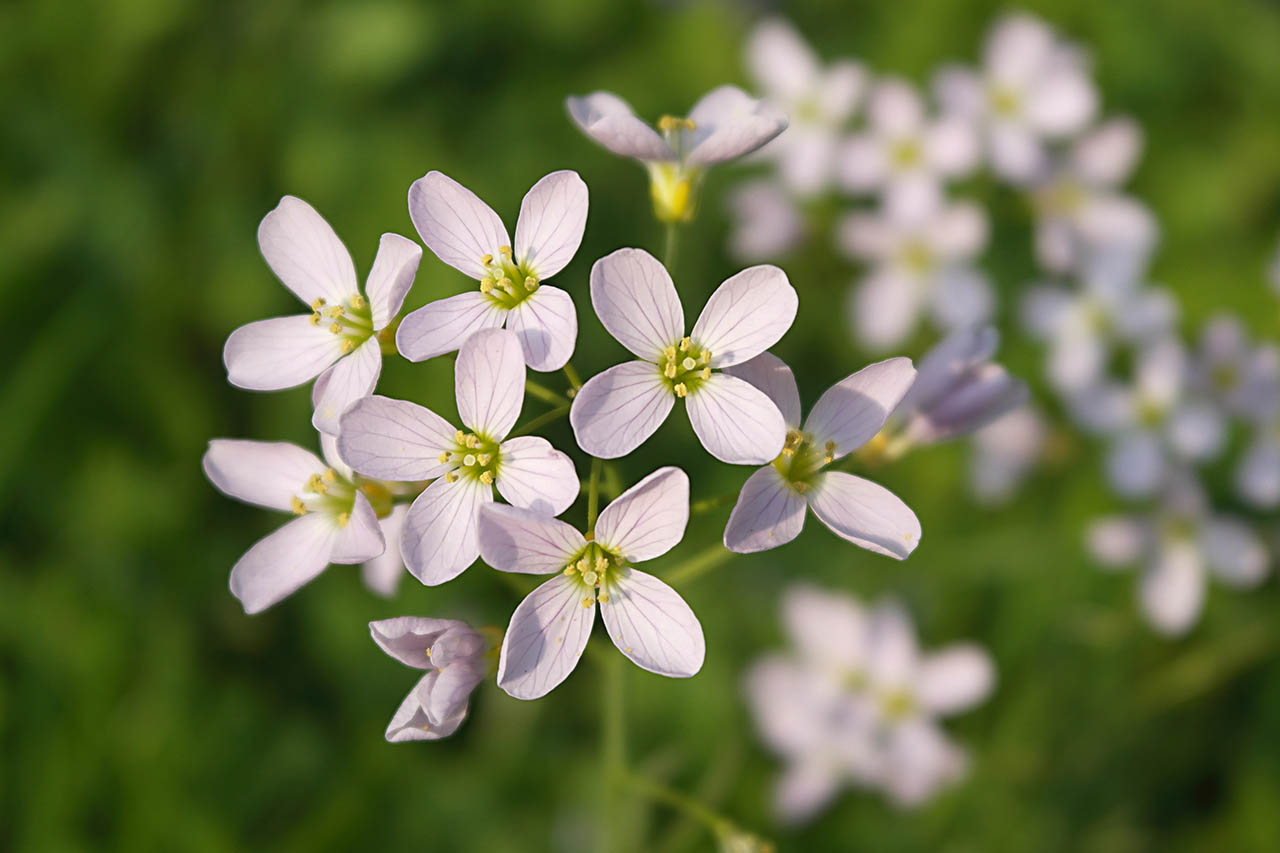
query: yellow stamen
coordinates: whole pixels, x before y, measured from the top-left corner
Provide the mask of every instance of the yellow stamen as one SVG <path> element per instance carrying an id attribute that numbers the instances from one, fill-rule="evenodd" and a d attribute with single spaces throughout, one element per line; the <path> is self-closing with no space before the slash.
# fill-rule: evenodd
<path id="1" fill-rule="evenodd" d="M 510 246 L 504 246 L 499 247 L 499 253 L 505 258 L 510 259 L 512 254 L 512 250 Z"/>
<path id="2" fill-rule="evenodd" d="M 455 441 L 462 443 L 466 435 L 463 430 L 459 429 L 455 431 Z"/>
<path id="3" fill-rule="evenodd" d="M 701 379 L 706 380 L 710 379 L 711 375 L 711 371 L 710 367 L 704 367 L 702 371 L 700 371 L 699 375 Z"/>
<path id="4" fill-rule="evenodd" d="M 479 477 L 480 482 L 486 485 L 492 485 L 494 478 L 492 472 L 486 470 Z"/>
<path id="5" fill-rule="evenodd" d="M 450 454 L 446 451 L 442 451 L 438 458 L 438 461 L 443 464 L 449 462 Z"/>
<path id="6" fill-rule="evenodd" d="M 595 562 L 596 571 L 603 572 L 608 568 L 609 563 L 608 559 L 602 556 L 598 556 Z"/>
<path id="7" fill-rule="evenodd" d="M 679 348 L 681 352 L 686 352 L 690 349 L 691 345 L 691 338 L 687 337 L 682 338 L 679 344 Z"/>
<path id="8" fill-rule="evenodd" d="M 344 356 L 354 351 L 357 345 L 355 341 L 349 338 L 347 338 L 341 341 L 340 348 Z"/>
<path id="9" fill-rule="evenodd" d="M 362 295 L 358 293 L 351 298 L 350 303 L 351 307 L 356 310 L 363 309 L 367 304 L 365 299 Z"/>
<path id="10" fill-rule="evenodd" d="M 480 281 L 480 289 L 483 294 L 489 294 L 494 288 L 493 284 L 488 278 Z"/>
<path id="11" fill-rule="evenodd" d="M 343 328 L 340 323 L 334 322 L 329 326 L 329 330 L 332 334 L 336 335 L 341 334 Z"/>
<path id="12" fill-rule="evenodd" d="M 602 604 L 607 604 L 610 599 L 608 593 L 601 593 L 596 599 Z"/>
<path id="13" fill-rule="evenodd" d="M 674 379 L 676 375 L 677 370 L 674 362 L 668 362 L 665 367 L 663 372 L 665 377 L 669 379 Z"/>
<path id="14" fill-rule="evenodd" d="M 493 264 L 494 258 L 491 253 L 487 253 L 482 256 L 481 260 L 482 266 L 488 267 Z"/>
<path id="15" fill-rule="evenodd" d="M 594 603 L 594 599 L 590 596 L 584 596 L 581 600 L 581 605 L 585 608 L 591 607 Z"/>
<path id="16" fill-rule="evenodd" d="M 445 474 L 445 478 L 446 482 L 451 483 L 458 482 L 459 476 L 455 471 L 450 471 Z"/>
<path id="17" fill-rule="evenodd" d="M 345 512 L 337 515 L 337 523 L 340 528 L 345 528 L 350 520 L 350 513 Z"/>
<path id="18" fill-rule="evenodd" d="M 486 453 L 487 454 L 481 454 L 477 456 L 478 463 L 482 466 L 489 466 L 491 459 L 491 455 Z"/>
<path id="19" fill-rule="evenodd" d="M 669 360 L 674 360 L 676 356 L 676 347 L 673 345 L 669 345 L 664 349 L 662 353 L 665 358 Z"/>
<path id="20" fill-rule="evenodd" d="M 687 386 L 683 383 L 679 383 L 674 386 L 673 391 L 678 398 L 683 398 L 687 396 L 688 392 Z"/>
<path id="21" fill-rule="evenodd" d="M 307 511 L 305 504 L 297 497 L 295 496 L 291 498 L 290 504 L 293 512 L 298 515 L 304 515 Z"/>
<path id="22" fill-rule="evenodd" d="M 573 565 L 569 565 L 563 570 L 563 574 L 567 576 L 572 576 L 577 571 Z"/>
<path id="23" fill-rule="evenodd" d="M 331 468 L 326 468 L 321 477 L 326 483 L 331 483 L 337 480 L 337 473 Z"/>
<path id="24" fill-rule="evenodd" d="M 524 281 L 525 290 L 531 292 L 537 289 L 538 281 L 534 276 L 527 276 Z"/>
<path id="25" fill-rule="evenodd" d="M 322 316 L 318 313 L 313 313 L 310 317 L 310 321 L 313 326 L 319 326 L 322 321 Z"/>
<path id="26" fill-rule="evenodd" d="M 322 297 L 318 297 L 314 300 L 313 300 L 310 306 L 312 310 L 317 312 L 326 304 L 326 300 Z"/>

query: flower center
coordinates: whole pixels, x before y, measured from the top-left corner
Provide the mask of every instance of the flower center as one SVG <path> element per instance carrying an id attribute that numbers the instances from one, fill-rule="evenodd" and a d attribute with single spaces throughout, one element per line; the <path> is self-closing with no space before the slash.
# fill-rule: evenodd
<path id="1" fill-rule="evenodd" d="M 989 101 L 992 112 L 997 116 L 1003 118 L 1011 118 L 1017 116 L 1022 110 L 1022 100 L 1018 92 L 1010 87 L 1001 85 L 993 85 L 989 91 Z"/>
<path id="2" fill-rule="evenodd" d="M 502 246 L 499 250 L 499 256 L 496 260 L 492 255 L 487 254 L 480 260 L 486 271 L 480 282 L 480 291 L 499 307 L 505 310 L 512 310 L 531 296 L 539 287 L 539 280 L 532 270 L 513 259 L 511 246 Z"/>
<path id="3" fill-rule="evenodd" d="M 818 446 L 813 436 L 793 428 L 788 431 L 782 451 L 772 464 L 795 491 L 802 495 L 812 488 L 814 476 L 826 465 L 833 461 L 836 448 L 835 442 L 829 441 L 822 447 Z"/>
<path id="4" fill-rule="evenodd" d="M 625 562 L 621 555 L 594 541 L 589 541 L 586 546 L 567 563 L 563 574 L 578 582 L 584 594 L 581 600 L 582 607 L 590 607 L 597 601 L 603 604 L 609 601 L 608 587 L 620 578 L 625 567 Z"/>
<path id="5" fill-rule="evenodd" d="M 1220 363 L 1212 369 L 1212 383 L 1221 391 L 1228 392 L 1236 389 L 1240 382 L 1240 377 L 1235 365 L 1230 363 Z"/>
<path id="6" fill-rule="evenodd" d="M 663 378 L 677 397 L 685 397 L 697 390 L 705 381 L 710 379 L 712 370 L 709 364 L 712 355 L 711 351 L 691 341 L 690 337 L 684 337 L 678 343 L 670 345 L 664 349 L 658 362 Z"/>
<path id="7" fill-rule="evenodd" d="M 916 705 L 914 698 L 905 690 L 895 690 L 880 696 L 880 702 L 881 712 L 891 721 L 899 721 L 905 719 L 915 711 Z"/>
<path id="8" fill-rule="evenodd" d="M 917 239 L 909 239 L 901 246 L 900 253 L 901 264 L 909 271 L 919 275 L 928 274 L 935 266 L 935 260 L 933 251 L 924 241 Z"/>
<path id="9" fill-rule="evenodd" d="M 345 527 L 349 520 L 355 498 L 355 485 L 349 480 L 341 476 L 332 468 L 326 468 L 322 473 L 313 475 L 304 482 L 298 493 L 291 500 L 291 508 L 296 515 L 304 515 L 309 512 L 320 512 L 334 516 L 339 527 Z"/>
<path id="10" fill-rule="evenodd" d="M 438 460 L 443 464 L 453 464 L 453 468 L 444 474 L 446 481 L 451 483 L 463 478 L 473 481 L 477 480 L 484 485 L 492 485 L 497 477 L 500 463 L 500 447 L 499 442 L 477 433 L 468 433 L 458 429 L 455 434 L 455 445 L 453 449 L 442 451 Z"/>
<path id="11" fill-rule="evenodd" d="M 1078 212 L 1085 202 L 1085 192 L 1078 182 L 1065 178 L 1060 178 L 1047 186 L 1037 194 L 1036 199 L 1043 215 L 1050 216 L 1068 216 Z"/>
<path id="12" fill-rule="evenodd" d="M 320 326 L 327 324 L 329 332 L 340 338 L 342 353 L 348 355 L 374 334 L 371 310 L 368 302 L 361 294 L 355 293 L 344 302 L 330 305 L 323 297 L 318 297 L 311 303 L 312 313 L 310 320 L 313 325 Z"/>
<path id="13" fill-rule="evenodd" d="M 923 158 L 923 151 L 918 140 L 911 137 L 906 137 L 895 140 L 890 147 L 890 161 L 897 170 L 909 170 L 921 165 Z"/>
<path id="14" fill-rule="evenodd" d="M 699 173 L 687 171 L 675 162 L 654 162 L 648 164 L 650 179 L 650 194 L 656 218 L 661 222 L 667 224 L 683 223 L 692 220 L 695 210 L 695 190 Z"/>
<path id="15" fill-rule="evenodd" d="M 1161 402 L 1147 398 L 1138 400 L 1136 416 L 1138 423 L 1147 427 L 1156 427 L 1162 423 L 1165 413 L 1165 407 Z"/>

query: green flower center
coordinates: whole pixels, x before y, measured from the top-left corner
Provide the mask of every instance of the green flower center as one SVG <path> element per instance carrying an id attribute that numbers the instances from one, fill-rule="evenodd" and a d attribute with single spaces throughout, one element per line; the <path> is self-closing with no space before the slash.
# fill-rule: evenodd
<path id="1" fill-rule="evenodd" d="M 658 361 L 662 377 L 676 397 L 685 397 L 694 392 L 705 382 L 710 379 L 712 371 L 710 364 L 712 354 L 710 350 L 695 343 L 688 337 L 684 337 L 676 344 L 670 345 L 663 350 Z"/>
<path id="2" fill-rule="evenodd" d="M 1053 182 L 1038 193 L 1036 197 L 1043 215 L 1052 216 L 1068 216 L 1078 212 L 1083 205 L 1086 197 L 1083 187 L 1076 181 L 1063 178 Z"/>
<path id="3" fill-rule="evenodd" d="M 928 274 L 934 267 L 936 262 L 932 249 L 923 241 L 916 239 L 905 241 L 900 250 L 900 257 L 902 265 L 911 272 L 920 275 Z"/>
<path id="4" fill-rule="evenodd" d="M 1010 87 L 996 85 L 989 90 L 989 101 L 992 112 L 997 116 L 1003 118 L 1011 118 L 1016 116 L 1021 112 L 1022 100 L 1019 94 Z"/>
<path id="5" fill-rule="evenodd" d="M 890 161 L 895 168 L 901 170 L 908 170 L 919 166 L 923 159 L 923 151 L 919 141 L 914 138 L 906 137 L 894 141 L 890 147 Z"/>
<path id="6" fill-rule="evenodd" d="M 492 485 L 497 478 L 500 465 L 500 442 L 478 433 L 469 433 L 457 429 L 453 449 L 442 451 L 438 459 L 442 464 L 451 464 L 455 467 L 444 475 L 447 482 L 452 483 L 464 478 L 470 481 L 478 481 L 485 485 Z"/>
<path id="7" fill-rule="evenodd" d="M 394 504 L 394 496 L 384 483 L 380 481 L 363 478 L 357 475 L 352 481 L 342 476 L 331 468 L 326 468 L 322 473 L 313 475 L 305 482 L 291 501 L 291 508 L 296 515 L 304 515 L 310 512 L 320 512 L 334 516 L 339 526 L 344 528 L 349 521 L 357 491 L 363 493 L 378 517 L 383 519 L 390 514 Z"/>
<path id="8" fill-rule="evenodd" d="M 581 603 L 583 607 L 590 607 L 597 601 L 603 604 L 609 601 L 609 587 L 621 577 L 626 565 L 624 559 L 619 553 L 593 541 L 589 541 L 586 546 L 569 560 L 563 571 L 564 575 L 576 581 L 582 589 L 583 593 Z"/>
<path id="9" fill-rule="evenodd" d="M 1235 365 L 1228 363 L 1223 363 L 1215 366 L 1212 371 L 1212 382 L 1220 391 L 1233 391 L 1240 383 L 1240 378 Z"/>
<path id="10" fill-rule="evenodd" d="M 914 698 L 907 692 L 903 690 L 896 690 L 883 695 L 880 699 L 881 710 L 885 717 L 892 721 L 900 721 L 914 713 L 916 706 Z"/>
<path id="11" fill-rule="evenodd" d="M 368 301 L 358 292 L 342 303 L 330 304 L 322 297 L 318 297 L 311 303 L 312 313 L 310 320 L 313 325 L 320 326 L 327 325 L 329 331 L 340 338 L 342 354 L 350 354 L 374 334 L 371 310 Z"/>
<path id="12" fill-rule="evenodd" d="M 535 273 L 523 263 L 518 263 L 513 259 L 511 246 L 504 246 L 499 248 L 499 255 L 496 260 L 492 255 L 487 254 L 480 260 L 485 269 L 485 276 L 480 281 L 480 289 L 495 305 L 505 310 L 512 310 L 530 297 L 538 288 L 539 280 Z"/>
<path id="13" fill-rule="evenodd" d="M 787 434 L 783 450 L 772 464 L 793 489 L 802 495 L 812 488 L 814 479 L 823 467 L 833 461 L 836 448 L 835 442 L 829 441 L 822 447 L 818 446 L 813 436 L 798 429 L 790 429 Z"/>

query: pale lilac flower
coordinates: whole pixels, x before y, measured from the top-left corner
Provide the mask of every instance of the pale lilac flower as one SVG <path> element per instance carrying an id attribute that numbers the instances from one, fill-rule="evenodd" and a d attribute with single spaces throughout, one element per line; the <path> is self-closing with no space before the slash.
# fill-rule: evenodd
<path id="1" fill-rule="evenodd" d="M 1029 394 L 1026 384 L 1016 379 L 992 360 L 999 343 L 999 335 L 993 326 L 955 331 L 926 354 L 921 362 L 915 381 L 894 412 L 891 420 L 902 433 L 903 440 L 913 445 L 934 443 L 974 432 L 1027 401 Z"/>
<path id="2" fill-rule="evenodd" d="M 970 464 L 970 482 L 975 498 L 983 504 L 996 504 L 1008 500 L 1041 458 L 1046 440 L 1047 429 L 1044 417 L 1032 407 L 1024 406 L 1008 413 L 977 431 L 973 439 L 973 453 Z"/>
<path id="3" fill-rule="evenodd" d="M 698 185 L 705 170 L 712 165 L 742 157 L 763 146 L 787 128 L 787 118 L 771 106 L 732 86 L 721 86 L 702 97 L 686 117 L 664 116 L 657 122 L 657 130 L 637 117 L 625 100 L 603 90 L 584 96 L 570 96 L 566 102 L 571 118 L 592 139 L 615 154 L 639 160 L 649 172 L 651 197 L 658 220 L 669 223 L 686 222 L 694 215 Z"/>
<path id="4" fill-rule="evenodd" d="M 472 192 L 436 170 L 415 181 L 409 192 L 409 213 L 425 245 L 442 261 L 479 282 L 479 290 L 432 302 L 406 316 L 396 335 L 397 349 L 410 361 L 420 361 L 459 349 L 472 334 L 482 329 L 505 327 L 518 336 L 527 366 L 543 373 L 563 368 L 574 351 L 578 324 L 572 297 L 564 290 L 542 283 L 570 263 L 582 240 L 588 208 L 588 188 L 575 171 L 552 172 L 539 180 L 523 198 L 516 227 L 514 248 L 499 216 Z"/>
<path id="5" fill-rule="evenodd" d="M 601 512 L 594 529 L 585 536 L 574 527 L 543 514 L 513 507 L 489 505 L 481 511 L 480 548 L 484 560 L 499 571 L 555 575 L 531 592 L 515 610 L 503 641 L 497 683 L 512 696 L 522 699 L 538 699 L 560 684 L 576 666 L 592 630 L 598 602 L 611 641 L 628 658 L 645 670 L 670 677 L 690 678 L 700 670 L 705 656 L 705 640 L 696 615 L 668 584 L 632 566 L 665 554 L 682 539 L 689 517 L 688 478 L 679 468 L 660 468 L 622 494 Z"/>
<path id="6" fill-rule="evenodd" d="M 1255 509 L 1268 510 L 1280 506 L 1280 420 L 1259 425 L 1251 441 L 1242 452 L 1236 466 L 1234 475 L 1236 492 L 1244 502 Z"/>
<path id="7" fill-rule="evenodd" d="M 985 47 L 983 69 L 979 72 L 956 66 L 945 67 L 935 78 L 935 93 L 948 112 L 982 122 L 985 129 L 989 159 L 995 172 L 1007 181 L 1024 182 L 1034 177 L 1046 167 L 1046 143 L 1068 137 L 1086 128 L 1096 113 L 1098 97 L 1084 59 L 1076 49 L 1063 43 L 1044 22 L 1026 13 L 1012 13 L 999 20 L 989 34 Z"/>
<path id="8" fill-rule="evenodd" d="M 364 563 L 361 572 L 362 580 L 367 588 L 386 599 L 394 596 L 406 571 L 400 548 L 400 543 L 405 518 L 409 507 L 407 503 L 398 503 L 393 506 L 389 515 L 379 520 L 385 544 L 385 548 L 382 554 Z"/>
<path id="9" fill-rule="evenodd" d="M 987 242 L 987 220 L 981 208 L 971 202 L 944 204 L 910 215 L 886 209 L 876 214 L 858 213 L 848 214 L 837 227 L 837 244 L 847 256 L 871 264 L 871 269 L 850 295 L 850 320 L 860 342 L 875 351 L 885 351 L 902 342 L 913 330 L 921 313 L 929 313 L 934 325 L 947 331 L 986 323 L 994 312 L 995 300 L 990 283 L 972 265 Z"/>
<path id="10" fill-rule="evenodd" d="M 277 277 L 311 309 L 311 313 L 261 320 L 241 327 L 228 336 L 223 355 L 231 384 L 253 390 L 277 390 L 296 386 L 318 377 L 312 423 L 318 431 L 335 434 L 339 417 L 348 405 L 373 391 L 381 369 L 384 334 L 391 327 L 419 266 L 422 250 L 410 240 L 392 233 L 383 234 L 362 295 L 349 252 L 326 221 L 306 201 L 287 195 L 261 222 L 257 237 L 262 254 Z"/>
<path id="11" fill-rule="evenodd" d="M 972 122 L 955 115 L 931 119 L 917 90 L 903 79 L 886 78 L 872 88 L 867 107 L 868 129 L 850 136 L 841 146 L 837 156 L 837 178 L 844 189 L 857 194 L 881 193 L 887 209 L 911 216 L 935 207 L 945 183 L 973 172 L 979 161 L 979 141 Z"/>
<path id="12" fill-rule="evenodd" d="M 206 477 L 224 494 L 250 504 L 292 513 L 299 516 L 253 545 L 236 563 L 230 575 L 230 588 L 248 614 L 257 613 L 273 605 L 315 578 L 331 563 L 352 564 L 374 560 L 384 553 L 384 530 L 378 516 L 390 517 L 393 497 L 387 485 L 355 476 L 339 455 L 334 438 L 320 434 L 325 459 L 291 443 L 227 439 L 212 439 L 202 462 Z"/>
<path id="13" fill-rule="evenodd" d="M 1280 349 L 1273 344 L 1253 344 L 1238 317 L 1226 314 L 1219 314 L 1210 318 L 1204 327 L 1190 366 L 1190 383 L 1196 390 L 1209 396 L 1229 414 L 1255 424 L 1272 424 L 1280 414 Z"/>
<path id="14" fill-rule="evenodd" d="M 1269 570 L 1270 558 L 1262 541 L 1248 524 L 1232 516 L 1212 512 L 1198 486 L 1188 477 L 1181 477 L 1167 489 L 1163 506 L 1150 516 L 1117 516 L 1100 518 L 1090 526 L 1086 539 L 1090 552 L 1104 567 L 1115 568 L 1135 564 L 1143 566 L 1138 593 L 1141 612 L 1152 626 L 1166 635 L 1183 635 L 1196 623 L 1203 606 L 1207 572 L 1231 587 L 1250 588 L 1262 583 Z"/>
<path id="15" fill-rule="evenodd" d="M 488 670 L 487 654 L 488 646 L 484 636 L 460 620 L 410 617 L 400 617 L 368 623 L 372 638 L 389 656 L 412 668 L 426 671 L 396 711 L 386 730 L 385 737 L 388 742 L 435 740 L 452 735 L 467 716 L 470 695 L 484 678 Z"/>
<path id="16" fill-rule="evenodd" d="M 454 372 L 459 417 L 467 430 L 457 429 L 431 410 L 409 402 L 374 396 L 361 400 L 343 416 L 339 441 L 343 457 L 359 472 L 386 480 L 433 481 L 413 502 L 404 518 L 401 548 L 408 570 L 424 584 L 439 585 L 459 575 L 478 557 L 477 520 L 480 507 L 493 501 L 494 489 L 511 504 L 551 514 L 562 512 L 576 499 L 580 485 L 571 459 L 538 436 L 508 437 L 522 409 L 525 383 L 525 366 L 518 338 L 510 331 L 490 328 L 473 334 L 461 348 Z"/>
<path id="17" fill-rule="evenodd" d="M 785 254 L 800 243 L 805 235 L 804 217 L 794 201 L 774 181 L 764 179 L 746 182 L 731 190 L 728 196 L 727 210 L 733 221 L 728 242 L 729 253 L 738 260 L 749 263 L 775 259 Z"/>
<path id="18" fill-rule="evenodd" d="M 759 464 L 774 458 L 782 448 L 786 427 L 776 405 L 761 390 L 722 370 L 746 361 L 776 343 L 792 324 L 799 299 L 782 269 L 766 265 L 750 267 L 727 279 L 712 294 L 689 335 L 685 336 L 684 312 L 674 285 L 664 266 L 642 249 L 620 249 L 594 263 L 590 283 L 593 306 L 605 329 L 640 360 L 619 364 L 589 379 L 575 396 L 569 416 L 579 446 L 594 457 L 615 458 L 628 454 L 649 438 L 666 419 L 678 398 L 686 400 L 690 421 L 702 445 L 716 458 L 731 464 Z"/>
<path id="19" fill-rule="evenodd" d="M 724 533 L 724 546 L 738 553 L 751 553 L 775 548 L 796 538 L 803 528 L 807 507 L 836 535 L 873 552 L 904 560 L 919 543 L 921 529 L 917 517 L 899 498 L 877 484 L 842 471 L 825 470 L 830 464 L 861 447 L 878 433 L 917 375 L 908 358 L 895 358 L 873 364 L 839 382 L 822 395 L 801 428 L 801 408 L 797 386 L 791 370 L 777 357 L 764 353 L 730 371 L 769 395 L 784 416 L 787 428 L 785 444 L 777 458 L 751 475 L 743 486 Z"/>
<path id="20" fill-rule="evenodd" d="M 748 69 L 768 101 L 789 117 L 788 129 L 761 150 L 761 155 L 775 161 L 780 179 L 787 189 L 800 196 L 813 196 L 826 189 L 832 177 L 840 129 L 853 116 L 866 85 L 866 71 L 858 64 L 848 60 L 837 61 L 824 68 L 812 48 L 788 21 L 771 17 L 758 24 L 749 37 L 746 48 Z"/>

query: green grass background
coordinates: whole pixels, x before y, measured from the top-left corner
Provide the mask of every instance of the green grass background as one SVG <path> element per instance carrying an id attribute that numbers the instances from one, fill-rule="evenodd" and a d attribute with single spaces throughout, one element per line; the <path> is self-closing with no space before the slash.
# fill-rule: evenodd
<path id="1" fill-rule="evenodd" d="M 233 560 L 280 519 L 220 497 L 200 475 L 199 456 L 214 435 L 313 442 L 306 389 L 262 396 L 228 387 L 219 356 L 225 336 L 241 323 L 298 308 L 259 258 L 257 221 L 287 192 L 312 201 L 349 245 L 363 276 L 383 230 L 414 236 L 404 201 L 411 180 L 439 168 L 474 189 L 512 223 L 523 190 L 551 169 L 576 168 L 590 184 L 592 207 L 582 251 L 555 282 L 575 294 L 582 328 L 575 364 L 587 375 L 625 358 L 590 313 L 585 281 L 592 260 L 622 245 L 660 250 L 640 169 L 589 144 L 564 116 L 563 96 L 604 87 L 626 95 L 645 116 L 681 111 L 715 84 L 742 81 L 741 42 L 763 7 L 728 3 L 270 2 L 151 0 L 57 3 L 23 0 L 0 7 L 0 285 L 7 331 L 0 412 L 0 848 L 18 850 L 592 850 L 599 795 L 600 670 L 589 660 L 547 700 L 522 704 L 488 684 L 475 696 L 472 721 L 446 743 L 388 746 L 381 731 L 415 676 L 374 648 L 364 623 L 400 614 L 457 616 L 502 626 L 518 597 L 483 565 L 441 589 L 406 580 L 396 601 L 377 600 L 342 566 L 263 616 L 246 618 L 225 587 Z M 1136 618 L 1131 577 L 1099 573 L 1080 551 L 1081 524 L 1112 507 L 1086 441 L 1062 435 L 1053 461 L 1007 509 L 979 510 L 966 499 L 964 447 L 925 451 L 875 475 L 916 509 L 926 531 L 919 551 L 903 565 L 857 550 L 814 524 L 788 549 L 733 561 L 683 588 L 708 634 L 707 666 L 693 681 L 671 681 L 627 667 L 627 729 L 633 762 L 793 850 L 1101 851 L 1274 850 L 1280 836 L 1280 600 L 1274 582 L 1251 594 L 1213 590 L 1203 621 L 1184 641 L 1161 641 Z M 1262 273 L 1280 228 L 1280 7 L 1260 0 L 1066 1 L 1028 4 L 1091 48 L 1107 109 L 1136 115 L 1148 132 L 1148 152 L 1134 183 L 1166 229 L 1153 276 L 1180 296 L 1188 330 L 1219 306 L 1242 312 L 1254 332 L 1275 338 L 1278 314 Z M 849 794 L 811 827 L 789 832 L 773 824 L 766 804 L 776 762 L 755 744 L 739 691 L 744 664 L 781 641 L 776 608 L 782 589 L 801 578 L 867 596 L 893 592 L 909 604 L 927 644 L 972 637 L 992 649 L 1001 679 L 994 698 L 950 727 L 975 755 L 971 778 L 917 813 L 898 813 L 871 795 Z M 784 9 L 828 57 L 848 54 L 922 82 L 939 61 L 974 58 L 999 2 L 799 3 Z M 805 402 L 866 362 L 834 316 L 852 272 L 819 240 L 784 263 L 801 294 L 800 320 L 776 350 L 796 368 Z M 689 313 L 737 266 L 724 256 L 723 192 L 741 172 L 726 168 L 709 178 L 701 217 L 684 235 L 676 277 Z M 748 472 L 713 462 L 680 416 L 620 466 L 629 482 L 668 462 L 689 470 L 695 499 L 737 488 Z M 1034 275 L 1025 209 L 1009 195 L 977 180 L 967 188 L 991 203 L 997 236 L 984 262 L 1010 298 Z M 615 820 L 637 849 L 702 850 L 712 839 L 671 812 L 628 796 Z M 388 364 L 381 390 L 453 413 L 450 361 Z M 466 288 L 460 275 L 427 255 L 408 307 Z M 657 574 L 718 539 L 727 510 L 698 518 Z M 1007 359 L 1023 375 L 1037 375 L 1036 350 L 1011 340 Z M 547 435 L 575 452 L 567 425 Z"/>

